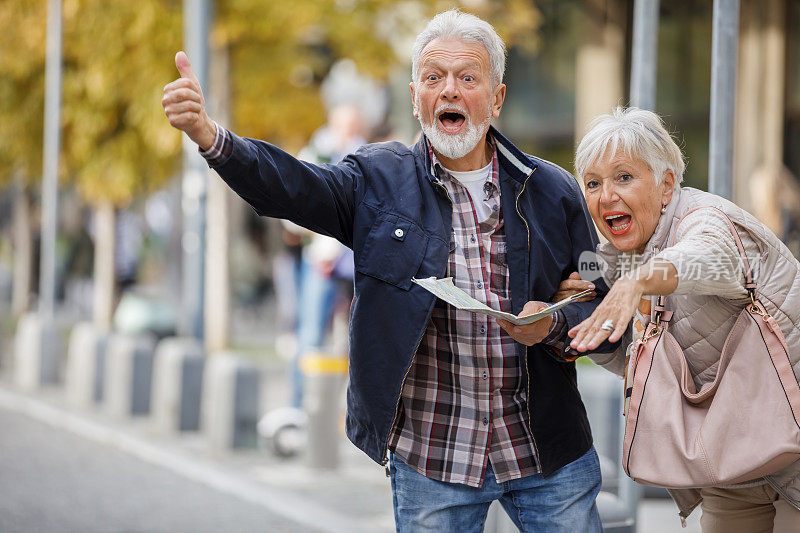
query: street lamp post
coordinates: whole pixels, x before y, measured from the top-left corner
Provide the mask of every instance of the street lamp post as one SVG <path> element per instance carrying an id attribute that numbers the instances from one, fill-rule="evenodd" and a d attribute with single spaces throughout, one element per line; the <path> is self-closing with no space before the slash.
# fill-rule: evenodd
<path id="1" fill-rule="evenodd" d="M 184 162 L 184 170 L 182 184 L 183 231 L 181 240 L 183 253 L 182 308 L 182 333 L 202 341 L 204 337 L 203 316 L 204 303 L 206 203 L 207 191 L 207 166 L 193 142 L 184 136 L 183 140 Z M 204 91 L 208 102 L 208 45 L 207 41 L 210 9 L 208 0 L 184 0 L 184 40 L 185 50 L 191 61 L 194 72 Z"/>
<path id="2" fill-rule="evenodd" d="M 659 0 L 636 0 L 634 7 L 634 12 L 630 91 L 630 99 L 631 105 L 644 109 L 655 110 L 656 86 L 658 29 L 659 13 Z"/>
<path id="3" fill-rule="evenodd" d="M 630 105 L 649 110 L 655 110 L 656 98 L 658 26 L 659 18 L 659 0 L 636 0 L 634 7 L 634 13 L 631 70 L 630 91 Z M 619 486 L 618 495 L 632 517 L 636 518 L 638 505 L 642 492 L 642 488 L 626 475 L 620 460 L 619 469 Z M 624 442 L 625 424 L 620 427 L 620 443 Z"/>
<path id="4" fill-rule="evenodd" d="M 60 348 L 56 340 L 55 313 L 56 285 L 56 256 L 58 177 L 60 146 L 62 55 L 62 25 L 61 0 L 49 0 L 47 10 L 45 89 L 41 226 L 38 313 L 30 313 L 21 317 L 17 325 L 14 355 L 15 381 L 21 388 L 32 391 L 45 384 L 58 382 L 60 372 Z"/>
<path id="5" fill-rule="evenodd" d="M 736 70 L 740 2 L 736 0 L 713 0 L 713 21 L 711 71 L 709 163 L 709 192 L 730 199 L 732 199 L 733 169 L 732 162 L 735 106 Z"/>
<path id="6" fill-rule="evenodd" d="M 41 261 L 40 268 L 39 299 L 39 312 L 44 323 L 52 322 L 54 318 L 56 283 L 56 260 L 58 174 L 60 150 L 61 85 L 62 71 L 62 25 L 61 0 L 49 0 L 47 14 L 44 137 L 43 165 L 41 239 L 40 248 Z"/>

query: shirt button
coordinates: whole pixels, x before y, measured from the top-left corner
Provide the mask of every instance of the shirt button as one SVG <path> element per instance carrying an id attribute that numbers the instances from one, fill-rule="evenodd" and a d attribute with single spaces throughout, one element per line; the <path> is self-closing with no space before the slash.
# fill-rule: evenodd
<path id="1" fill-rule="evenodd" d="M 478 289 L 481 289 L 483 286 L 482 282 L 478 282 L 476 285 Z"/>
<path id="2" fill-rule="evenodd" d="M 394 233 L 396 237 L 401 238 L 403 237 L 404 233 L 404 232 L 401 228 L 397 228 Z"/>
<path id="3" fill-rule="evenodd" d="M 488 418 L 484 417 L 482 421 L 483 425 L 488 425 Z"/>
<path id="4" fill-rule="evenodd" d="M 472 235 L 470 236 L 470 240 L 472 243 L 476 242 L 476 239 L 474 235 Z"/>
<path id="5" fill-rule="evenodd" d="M 498 211 L 499 209 L 499 205 L 496 205 L 496 204 L 492 206 L 492 210 L 494 211 Z"/>
<path id="6" fill-rule="evenodd" d="M 481 334 L 482 333 L 485 333 L 486 330 L 485 326 L 480 326 L 479 330 Z"/>
<path id="7" fill-rule="evenodd" d="M 482 374 L 482 378 L 487 380 L 488 376 L 487 372 L 483 372 Z"/>

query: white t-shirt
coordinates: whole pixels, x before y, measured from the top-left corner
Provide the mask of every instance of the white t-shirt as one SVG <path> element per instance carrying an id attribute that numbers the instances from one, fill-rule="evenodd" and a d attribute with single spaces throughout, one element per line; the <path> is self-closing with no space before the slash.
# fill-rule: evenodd
<path id="1" fill-rule="evenodd" d="M 492 166 L 492 162 L 480 169 L 469 171 L 455 171 L 448 169 L 447 170 L 458 182 L 466 188 L 470 196 L 479 222 L 483 222 L 487 220 L 491 214 L 491 209 L 485 201 L 486 193 L 484 190 L 484 185 L 490 178 L 490 174 Z"/>

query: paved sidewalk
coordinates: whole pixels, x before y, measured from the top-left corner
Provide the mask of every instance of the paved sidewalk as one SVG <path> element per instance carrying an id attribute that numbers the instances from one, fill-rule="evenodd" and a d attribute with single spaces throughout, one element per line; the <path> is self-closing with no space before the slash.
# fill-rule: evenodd
<path id="1" fill-rule="evenodd" d="M 390 490 L 383 469 L 351 447 L 344 449 L 343 467 L 339 472 L 311 471 L 297 461 L 280 461 L 263 451 L 224 453 L 211 451 L 198 433 L 168 436 L 155 434 L 149 419 L 113 420 L 98 411 L 84 412 L 66 407 L 60 389 L 47 389 L 34 397 L 20 393 L 0 382 L 0 456 L 0 496 L 0 500 L 13 501 L 13 508 L 27 511 L 7 514 L 5 504 L 0 502 L 0 531 L 277 531 L 378 532 L 394 530 Z M 83 528 L 97 516 L 88 510 L 93 499 L 105 509 L 114 509 L 112 527 Z M 167 513 L 163 528 L 156 521 L 144 522 L 135 520 L 137 514 L 147 515 L 150 506 L 155 517 L 175 506 L 174 514 Z M 56 527 L 70 508 L 83 517 L 72 522 L 75 527 Z M 17 480 L 26 480 L 14 493 Z M 207 521 L 209 528 L 194 527 Z M 216 527 L 230 519 L 228 527 Z"/>
<path id="2" fill-rule="evenodd" d="M 246 502 L 238 498 L 145 462 L 121 451 L 78 436 L 17 413 L 0 409 L 0 423 L 4 437 L 0 437 L 0 530 L 6 533 L 47 532 L 98 532 L 125 531 L 172 532 L 269 531 L 279 533 L 297 531 L 299 524 L 262 506 Z"/>
<path id="3" fill-rule="evenodd" d="M 383 470 L 346 441 L 341 444 L 342 466 L 337 472 L 310 470 L 299 459 L 281 460 L 264 451 L 213 452 L 198 433 L 164 436 L 155 432 L 148 417 L 123 420 L 107 417 L 101 410 L 79 411 L 66 405 L 61 388 L 47 388 L 34 396 L 20 393 L 0 378 L 0 473 L 0 531 L 91 532 L 273 531 L 394 532 L 390 487 Z M 639 533 L 699 533 L 699 512 L 690 517 L 688 529 L 682 529 L 671 500 L 642 500 L 639 510 Z"/>

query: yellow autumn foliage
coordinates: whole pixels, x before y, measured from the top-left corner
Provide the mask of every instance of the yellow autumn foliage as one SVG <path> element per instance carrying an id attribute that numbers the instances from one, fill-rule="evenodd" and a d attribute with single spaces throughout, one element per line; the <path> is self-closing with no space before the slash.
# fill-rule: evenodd
<path id="1" fill-rule="evenodd" d="M 492 22 L 509 44 L 534 49 L 540 16 L 531 0 L 464 0 L 460 2 L 409 0 L 217 0 L 211 39 L 212 46 L 230 50 L 233 128 L 239 133 L 270 140 L 296 149 L 326 120 L 319 94 L 319 84 L 337 59 L 352 58 L 361 72 L 384 80 L 396 65 L 407 65 L 410 58 L 410 42 L 422 23 L 434 13 L 457 5 Z M 172 58 L 182 46 L 182 0 L 63 0 L 62 177 L 68 178 L 90 204 L 107 199 L 120 206 L 160 186 L 180 168 L 181 136 L 166 121 L 160 103 L 163 86 L 178 76 Z M 46 14 L 46 0 L 3 0 L 0 4 L 0 186 L 17 168 L 37 181 L 41 172 Z"/>
<path id="2" fill-rule="evenodd" d="M 44 0 L 30 1 L 4 0 L 0 5 L 0 187 L 8 183 L 14 173 L 18 172 L 30 181 L 38 181 L 42 165 L 45 42 L 45 15 Z"/>

